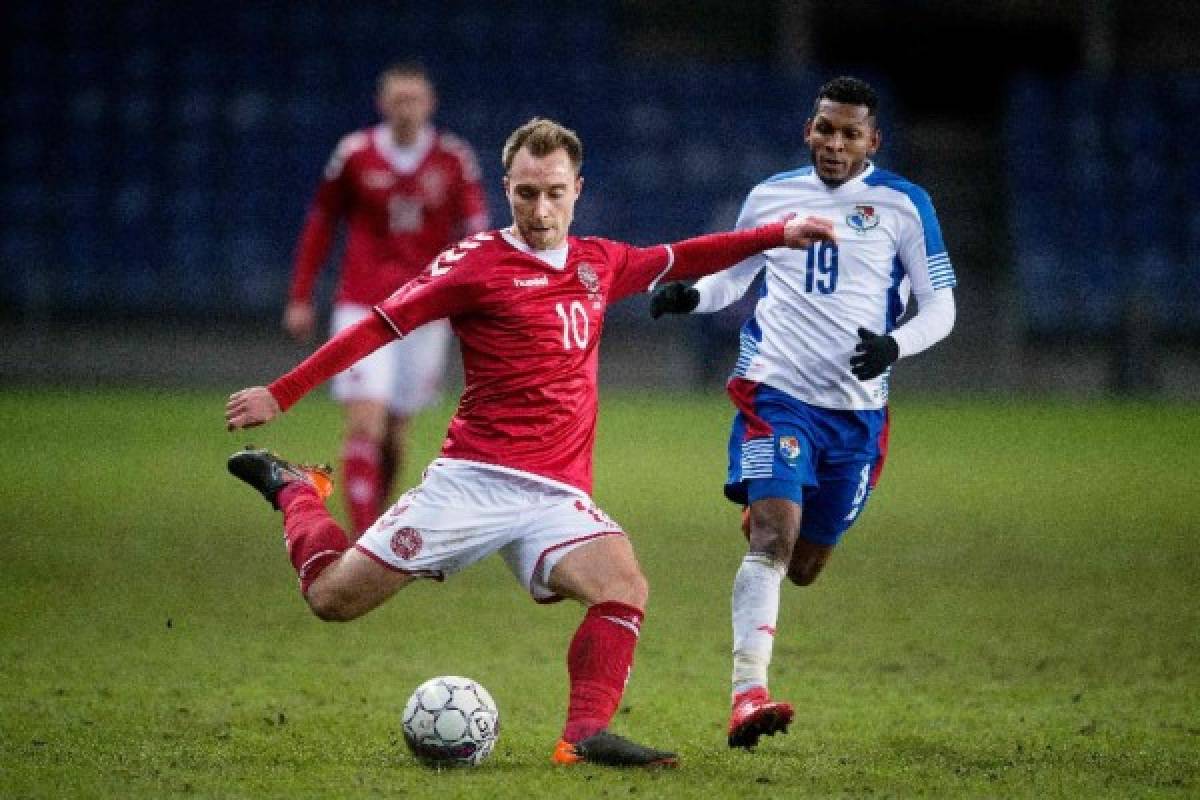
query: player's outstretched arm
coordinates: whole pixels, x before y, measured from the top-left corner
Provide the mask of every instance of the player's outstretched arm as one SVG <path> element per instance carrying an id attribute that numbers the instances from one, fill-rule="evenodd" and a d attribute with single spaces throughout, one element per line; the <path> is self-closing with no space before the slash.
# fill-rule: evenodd
<path id="1" fill-rule="evenodd" d="M 226 407 L 226 422 L 229 430 L 264 424 L 288 409 L 312 389 L 341 372 L 365 356 L 396 338 L 397 333 L 377 315 L 371 315 L 336 335 L 301 363 L 266 387 L 254 387 L 236 392 L 230 397 Z"/>
<path id="2" fill-rule="evenodd" d="M 278 402 L 266 387 L 258 386 L 239 390 L 230 396 L 226 405 L 225 416 L 228 431 L 259 426 L 272 420 L 282 412 Z"/>
<path id="3" fill-rule="evenodd" d="M 835 241 L 832 222 L 824 218 L 808 217 L 801 219 L 793 216 L 782 221 L 744 230 L 704 235 L 677 242 L 669 246 L 673 256 L 673 264 L 659 280 L 693 279 L 721 271 L 757 253 L 778 247 L 805 248 L 817 241 Z"/>

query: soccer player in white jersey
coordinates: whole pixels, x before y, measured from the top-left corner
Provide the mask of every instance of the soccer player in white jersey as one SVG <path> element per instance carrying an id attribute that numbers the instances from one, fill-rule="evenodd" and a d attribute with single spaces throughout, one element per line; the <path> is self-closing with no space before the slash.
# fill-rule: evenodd
<path id="1" fill-rule="evenodd" d="M 948 335 L 953 325 L 955 277 L 929 196 L 921 187 L 875 166 L 870 160 L 881 145 L 876 92 L 861 80 L 840 76 L 821 88 L 804 131 L 813 166 L 771 177 L 750 191 L 736 225 L 740 230 L 787 213 L 828 217 L 835 221 L 836 241 L 818 241 L 805 250 L 771 250 L 694 284 L 664 284 L 652 297 L 651 314 L 719 311 L 740 297 L 759 272 L 766 271 L 761 296 L 741 332 L 739 358 L 726 388 L 737 409 L 731 432 L 725 496 L 744 507 L 743 528 L 750 545 L 735 577 L 732 595 L 733 649 L 733 706 L 728 731 L 728 746 L 752 748 L 762 735 L 785 731 L 795 712 L 790 704 L 770 700 L 767 686 L 783 575 L 802 587 L 814 582 L 840 538 L 861 513 L 881 473 L 888 442 L 888 376 L 895 360 L 917 354 Z M 918 302 L 918 314 L 896 328 L 910 290 Z"/>
<path id="2" fill-rule="evenodd" d="M 267 423 L 317 386 L 367 354 L 435 319 L 449 318 L 461 345 L 466 386 L 441 451 L 419 486 L 404 495 L 351 546 L 322 503 L 331 488 L 327 472 L 289 463 L 262 450 L 245 449 L 231 457 L 228 468 L 283 512 L 288 553 L 309 606 L 323 620 L 349 620 L 365 614 L 417 578 L 441 579 L 497 552 L 537 602 L 571 597 L 588 608 L 567 652 L 570 691 L 566 724 L 552 757 L 556 763 L 640 766 L 675 765 L 676 755 L 634 743 L 607 731 L 628 677 L 647 599 L 647 585 L 624 531 L 590 498 L 597 401 L 598 344 L 608 304 L 648 289 L 664 277 L 694 278 L 719 271 L 765 248 L 804 247 L 832 236 L 829 220 L 793 217 L 745 230 L 644 248 L 597 238 L 567 235 L 581 187 L 582 145 L 573 132 L 549 120 L 536 119 L 517 129 L 503 147 L 504 185 L 515 223 L 508 229 L 478 233 L 439 254 L 421 275 L 375 306 L 371 315 L 335 336 L 300 365 L 270 385 L 234 392 L 225 409 L 230 430 Z"/>

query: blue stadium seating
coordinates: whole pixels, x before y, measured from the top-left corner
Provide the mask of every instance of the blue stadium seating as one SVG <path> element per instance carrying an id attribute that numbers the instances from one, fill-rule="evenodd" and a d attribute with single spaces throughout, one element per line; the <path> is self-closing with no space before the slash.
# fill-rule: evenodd
<path id="1" fill-rule="evenodd" d="M 7 14 L 15 41 L 3 57 L 9 75 L 23 76 L 6 94 L 6 123 L 0 131 L 5 211 L 0 247 L 6 262 L 20 265 L 0 279 L 0 306 L 161 314 L 221 311 L 245 314 L 278 313 L 301 217 L 324 164 L 341 134 L 372 121 L 373 76 L 383 64 L 410 58 L 426 63 L 440 88 L 440 122 L 468 137 L 479 153 L 496 221 L 505 219 L 498 152 L 508 131 L 535 114 L 557 117 L 585 138 L 588 190 L 578 212 L 578 231 L 647 243 L 709 231 L 716 215 L 762 178 L 803 162 L 801 127 L 819 76 L 803 70 L 784 74 L 756 65 L 627 60 L 615 44 L 616 0 L 563 0 L 550 15 L 538 0 L 490 4 L 475 2 L 329 4 L 318 0 L 187 3 L 133 0 L 115 5 L 18 2 Z M 1191 83 L 1168 94 L 1170 102 L 1195 112 L 1200 92 Z M 1137 193 L 1148 189 L 1138 170 L 1127 181 Z"/>
<path id="2" fill-rule="evenodd" d="M 1186 126 L 1177 123 L 1200 111 L 1200 77 L 1161 74 L 1107 77 L 1083 76 L 1054 80 L 1024 76 L 1010 86 L 1006 129 L 1011 227 L 1017 280 L 1027 329 L 1033 335 L 1102 335 L 1114 332 L 1130 302 L 1148 302 L 1150 320 L 1164 331 L 1200 332 L 1200 208 L 1195 199 L 1200 181 L 1200 159 Z"/>

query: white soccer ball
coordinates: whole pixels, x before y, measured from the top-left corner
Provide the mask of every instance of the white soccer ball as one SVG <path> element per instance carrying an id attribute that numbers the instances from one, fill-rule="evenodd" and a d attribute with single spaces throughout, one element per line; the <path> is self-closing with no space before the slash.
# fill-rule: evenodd
<path id="1" fill-rule="evenodd" d="M 418 760 L 432 767 L 477 766 L 491 753 L 499 732 L 499 711 L 489 692 L 475 681 L 459 676 L 439 676 L 424 682 L 414 690 L 405 707 L 402 717 L 402 730 L 407 745 Z"/>

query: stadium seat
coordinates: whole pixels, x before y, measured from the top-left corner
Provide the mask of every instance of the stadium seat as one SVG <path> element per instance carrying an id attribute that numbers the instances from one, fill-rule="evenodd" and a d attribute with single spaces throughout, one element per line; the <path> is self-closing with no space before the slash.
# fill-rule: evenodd
<path id="1" fill-rule="evenodd" d="M 1151 316 L 1166 327 L 1195 324 L 1180 301 L 1195 286 L 1193 253 L 1191 219 L 1199 210 L 1189 201 L 1200 178 L 1200 161 L 1190 140 L 1167 121 L 1187 116 L 1183 110 L 1200 101 L 1200 82 L 1143 75 L 1129 75 L 1111 80 L 1079 75 L 1056 81 L 1024 77 L 1011 86 L 1006 137 L 1008 143 L 1012 231 L 1018 255 L 1017 275 L 1029 330 L 1036 332 L 1075 323 L 1082 333 L 1110 331 L 1131 291 L 1154 299 Z M 1044 113 L 1047 106 L 1065 117 L 1071 139 L 1064 168 L 1058 172 L 1029 166 L 1062 158 L 1062 148 L 1053 148 L 1024 117 Z M 1048 280 L 1040 269 L 1052 269 L 1057 280 Z M 1107 247 L 1095 248 L 1095 241 L 1107 242 Z M 1114 102 L 1122 113 L 1109 113 Z M 1077 280 L 1082 292 L 1069 288 Z"/>
<path id="2" fill-rule="evenodd" d="M 440 122 L 466 136 L 480 154 L 495 219 L 507 217 L 497 161 L 500 145 L 513 127 L 534 115 L 551 115 L 578 129 L 586 141 L 588 189 L 577 214 L 581 230 L 648 243 L 709 229 L 716 209 L 769 174 L 801 164 L 804 148 L 796 143 L 819 77 L 805 68 L 782 72 L 757 65 L 624 58 L 616 46 L 618 0 L 563 0 L 550 15 L 538 0 L 486 4 L 465 2 L 332 5 L 314 0 L 169 5 L 135 0 L 113 6 L 17 3 L 5 16 L 14 34 L 5 62 L 23 80 L 7 97 L 4 142 L 5 253 L 27 252 L 70 261 L 63 303 L 92 302 L 151 313 L 177 302 L 182 309 L 226 304 L 236 312 L 255 313 L 278 304 L 296 234 L 321 170 L 341 135 L 372 120 L 373 78 L 381 66 L 394 60 L 418 59 L 430 69 L 441 94 Z M 191 291 L 187 276 L 202 273 L 205 288 Z M 1190 103 L 1182 89 L 1171 102 Z M 511 51 L 529 55 L 515 63 Z"/>
<path id="3" fill-rule="evenodd" d="M 4 163 L 5 173 L 9 180 L 17 180 L 27 177 L 34 177 L 42 165 L 45 151 L 45 143 L 43 138 L 32 133 L 19 133 L 11 130 L 4 140 Z"/>

